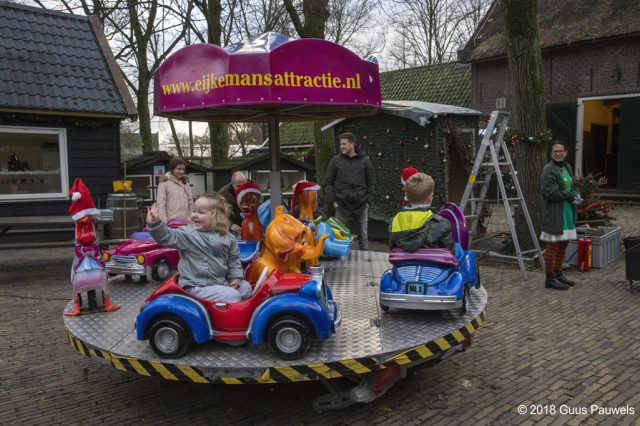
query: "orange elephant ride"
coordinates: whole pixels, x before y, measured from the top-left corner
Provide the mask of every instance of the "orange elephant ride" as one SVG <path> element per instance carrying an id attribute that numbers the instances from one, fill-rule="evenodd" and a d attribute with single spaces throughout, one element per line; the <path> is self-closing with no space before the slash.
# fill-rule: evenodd
<path id="1" fill-rule="evenodd" d="M 268 268 L 268 274 L 277 269 L 284 273 L 289 272 L 301 273 L 298 266 L 302 260 L 306 261 L 316 259 L 322 254 L 325 241 L 328 235 L 321 237 L 315 246 L 313 231 L 301 222 L 290 215 L 284 214 L 283 206 L 278 206 L 274 220 L 267 227 L 264 242 L 261 246 L 259 255 L 246 270 L 246 280 L 251 283 L 257 282 L 265 267 Z"/>

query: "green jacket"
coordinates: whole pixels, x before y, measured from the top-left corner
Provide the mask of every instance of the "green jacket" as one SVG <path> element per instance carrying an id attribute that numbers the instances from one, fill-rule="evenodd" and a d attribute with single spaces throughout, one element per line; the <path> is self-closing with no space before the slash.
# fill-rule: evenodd
<path id="1" fill-rule="evenodd" d="M 552 160 L 548 164 L 544 166 L 541 177 L 541 185 L 543 200 L 542 225 L 542 231 L 554 235 L 563 235 L 563 215 L 564 201 L 573 202 L 576 196 L 580 195 L 575 180 L 570 193 L 564 190 L 564 184 L 560 173 Z M 574 179 L 574 175 L 571 167 L 568 163 L 564 162 L 564 166 L 572 178 Z M 577 218 L 577 207 L 572 204 L 574 222 Z"/>
<path id="2" fill-rule="evenodd" d="M 452 237 L 451 225 L 448 220 L 432 212 L 429 208 L 419 209 L 405 209 L 394 217 L 389 229 L 390 238 L 389 243 L 390 248 L 398 247 L 405 251 L 413 253 L 420 248 L 445 248 L 455 253 L 455 246 Z"/>

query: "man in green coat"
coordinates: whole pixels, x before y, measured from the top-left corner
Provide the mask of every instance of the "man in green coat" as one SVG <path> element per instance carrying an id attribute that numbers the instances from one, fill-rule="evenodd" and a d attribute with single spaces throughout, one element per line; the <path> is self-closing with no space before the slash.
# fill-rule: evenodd
<path id="1" fill-rule="evenodd" d="M 368 207 L 373 203 L 376 184 L 372 165 L 361 149 L 355 149 L 356 137 L 351 133 L 344 133 L 339 136 L 341 154 L 334 157 L 329 164 L 323 182 L 326 196 L 328 200 L 336 209 L 336 218 L 349 228 L 350 220 L 354 221 L 358 238 L 360 250 L 368 250 Z"/>

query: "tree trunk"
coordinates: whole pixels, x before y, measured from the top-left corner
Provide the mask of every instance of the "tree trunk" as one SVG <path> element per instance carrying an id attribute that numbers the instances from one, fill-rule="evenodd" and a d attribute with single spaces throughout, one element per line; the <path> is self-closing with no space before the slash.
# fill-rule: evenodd
<path id="1" fill-rule="evenodd" d="M 512 117 L 509 126 L 529 134 L 542 134 L 546 132 L 546 105 L 538 21 L 538 0 L 502 0 L 501 3 L 510 72 L 511 90 L 511 105 Z M 519 183 L 533 224 L 536 237 L 540 235 L 542 220 L 542 198 L 540 186 L 540 174 L 547 161 L 547 143 L 539 145 L 525 142 L 518 142 L 515 149 Z M 533 242 L 523 215 L 519 214 L 517 234 L 521 249 L 533 248 Z"/>
<path id="2" fill-rule="evenodd" d="M 209 122 L 210 135 L 211 155 L 212 166 L 220 164 L 227 160 L 229 148 L 229 140 L 227 127 L 227 123 L 221 122 Z"/>
<path id="3" fill-rule="evenodd" d="M 148 96 L 150 84 L 150 77 L 140 72 L 139 78 L 137 100 L 137 108 L 139 119 L 139 126 L 143 151 L 153 151 L 154 149 L 152 139 L 150 114 L 149 107 Z"/>
<path id="4" fill-rule="evenodd" d="M 169 122 L 173 138 L 176 145 L 176 149 L 179 157 L 183 157 L 183 155 L 179 140 L 177 134 L 173 121 L 173 119 L 169 118 L 168 120 Z"/>
<path id="5" fill-rule="evenodd" d="M 328 213 L 333 210 L 333 206 L 330 206 L 324 193 L 323 179 L 329 164 L 335 154 L 335 144 L 333 127 L 323 132 L 321 128 L 332 120 L 328 120 L 326 121 L 314 121 L 314 142 L 316 175 L 316 179 L 322 188 L 322 193 L 324 201 L 323 207 Z"/>
<path id="6" fill-rule="evenodd" d="M 190 152 L 191 160 L 193 160 L 194 154 L 194 145 L 193 136 L 192 125 L 192 121 L 190 121 L 188 122 L 189 126 L 188 128 L 189 130 L 189 136 Z"/>

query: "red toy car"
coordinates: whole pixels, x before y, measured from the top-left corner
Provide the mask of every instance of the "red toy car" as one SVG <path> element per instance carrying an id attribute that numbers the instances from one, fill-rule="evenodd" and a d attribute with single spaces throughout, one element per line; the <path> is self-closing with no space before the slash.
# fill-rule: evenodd
<path id="1" fill-rule="evenodd" d="M 172 269 L 176 269 L 180 258 L 178 250 L 164 247 L 154 241 L 149 232 L 135 232 L 129 240 L 112 249 L 107 250 L 103 252 L 103 257 L 106 263 L 107 272 L 111 275 L 118 275 L 123 274 L 128 278 L 133 275 L 139 275 L 141 282 L 145 282 L 150 278 L 156 281 L 162 282 L 168 279 L 172 273 Z M 174 228 L 188 225 L 188 219 L 170 219 L 167 223 L 167 227 Z"/>
<path id="2" fill-rule="evenodd" d="M 341 327 L 341 305 L 333 301 L 330 289 L 324 282 L 324 268 L 320 266 L 311 268 L 312 274 L 286 273 L 276 270 L 268 277 L 266 267 L 254 288 L 252 297 L 245 301 L 237 303 L 214 302 L 196 297 L 179 287 L 177 274 L 157 289 L 143 304 L 136 320 L 137 340 L 149 340 L 152 348 L 160 358 L 178 358 L 185 354 L 192 343 L 201 343 L 212 339 L 236 346 L 251 340 L 255 344 L 268 343 L 281 359 L 297 359 L 304 355 L 310 347 L 311 341 L 328 339 Z"/>

